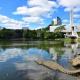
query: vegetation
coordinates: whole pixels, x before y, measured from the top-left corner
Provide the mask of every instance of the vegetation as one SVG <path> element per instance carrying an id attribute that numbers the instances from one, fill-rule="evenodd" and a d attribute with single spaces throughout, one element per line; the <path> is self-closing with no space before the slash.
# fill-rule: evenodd
<path id="1" fill-rule="evenodd" d="M 49 30 L 47 26 L 46 28 L 35 30 L 15 30 L 5 29 L 5 28 L 1 30 L 0 31 L 0 39 L 2 39 L 6 40 L 4 39 L 9 40 L 23 40 L 23 38 L 26 40 L 52 40 L 60 38 L 64 38 L 64 34 L 61 32 L 49 32 Z"/>
<path id="2" fill-rule="evenodd" d="M 54 21 L 52 21 L 51 24 L 44 28 L 36 30 L 28 30 L 30 29 L 24 30 L 12 30 L 4 28 L 0 30 L 0 39 L 3 40 L 1 39 L 8 40 L 53 40 L 61 38 L 64 38 L 64 33 L 60 32 L 65 29 L 64 26 L 66 25 L 63 25 L 57 28 L 56 29 L 54 32 L 49 32 L 49 28 L 50 26 L 54 26 L 54 24 L 55 26 Z M 60 18 L 58 16 L 57 19 L 58 23 L 55 25 L 60 25 L 62 23 Z"/>
<path id="3" fill-rule="evenodd" d="M 60 31 L 65 30 L 65 25 L 61 25 L 61 26 L 55 29 L 55 32 L 62 32 Z"/>

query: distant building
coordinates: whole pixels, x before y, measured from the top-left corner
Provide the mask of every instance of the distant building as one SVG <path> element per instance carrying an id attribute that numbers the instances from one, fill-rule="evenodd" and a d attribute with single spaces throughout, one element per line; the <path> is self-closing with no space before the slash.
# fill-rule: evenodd
<path id="1" fill-rule="evenodd" d="M 50 32 L 54 32 L 57 27 L 61 27 L 59 26 L 50 26 L 49 29 Z"/>
<path id="2" fill-rule="evenodd" d="M 60 17 L 57 17 L 57 25 L 62 25 L 62 21 Z"/>
<path id="3" fill-rule="evenodd" d="M 62 25 L 62 21 L 60 17 L 58 17 L 52 21 L 55 23 L 53 24 L 57 26 L 58 25 Z"/>
<path id="4" fill-rule="evenodd" d="M 49 26 L 49 30 L 50 32 L 54 32 L 54 31 L 58 26 L 59 28 L 61 24 L 62 26 L 62 22 L 61 18 L 58 17 L 52 21 L 52 25 Z"/>
<path id="5" fill-rule="evenodd" d="M 53 21 L 55 26 L 56 24 L 57 26 L 57 19 L 55 19 Z"/>
<path id="6" fill-rule="evenodd" d="M 30 28 L 26 27 L 22 27 L 23 30 L 28 30 Z"/>

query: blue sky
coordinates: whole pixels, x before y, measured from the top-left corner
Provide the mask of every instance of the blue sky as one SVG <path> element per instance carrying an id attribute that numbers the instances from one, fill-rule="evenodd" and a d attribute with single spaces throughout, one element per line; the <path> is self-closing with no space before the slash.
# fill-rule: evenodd
<path id="1" fill-rule="evenodd" d="M 69 24 L 69 12 L 72 7 L 74 7 L 74 24 L 77 24 L 77 26 L 80 22 L 80 0 L 1 0 L 0 3 L 0 26 L 5 27 L 11 29 L 21 29 L 23 27 L 27 27 L 31 29 L 36 29 L 40 28 L 45 27 L 50 24 L 52 20 L 56 18 L 57 16 L 61 18 L 64 25 L 65 24 Z"/>

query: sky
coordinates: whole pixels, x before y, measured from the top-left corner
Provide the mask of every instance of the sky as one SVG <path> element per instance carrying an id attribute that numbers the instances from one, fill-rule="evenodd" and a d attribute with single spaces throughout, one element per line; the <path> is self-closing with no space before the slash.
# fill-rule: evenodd
<path id="1" fill-rule="evenodd" d="M 57 17 L 60 17 L 62 19 L 62 23 L 68 25 L 69 23 L 69 15 L 71 8 L 74 8 L 74 23 L 75 25 L 79 25 L 80 23 L 80 0 L 1 0 L 0 3 L 0 26 L 10 29 L 22 29 L 24 27 L 28 27 L 30 29 L 37 29 L 42 28 L 48 26 L 51 22 L 53 20 Z"/>

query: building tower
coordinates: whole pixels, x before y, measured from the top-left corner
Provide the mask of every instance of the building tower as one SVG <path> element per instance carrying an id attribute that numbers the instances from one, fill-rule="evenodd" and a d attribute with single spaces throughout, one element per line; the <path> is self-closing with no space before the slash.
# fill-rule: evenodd
<path id="1" fill-rule="evenodd" d="M 74 28 L 73 23 L 74 25 L 73 20 L 73 7 L 70 12 L 70 24 L 71 32 L 74 31 Z"/>
<path id="2" fill-rule="evenodd" d="M 62 25 L 62 21 L 60 17 L 57 17 L 57 25 Z"/>
<path id="3" fill-rule="evenodd" d="M 77 32 L 74 31 L 74 25 L 73 12 L 73 7 L 70 11 L 70 23 L 71 33 L 71 37 L 78 38 L 78 36 Z"/>

